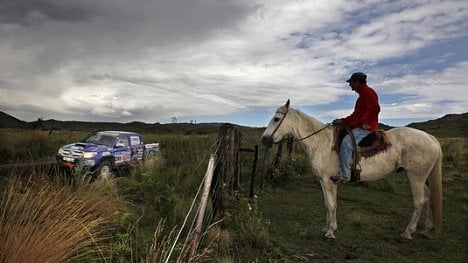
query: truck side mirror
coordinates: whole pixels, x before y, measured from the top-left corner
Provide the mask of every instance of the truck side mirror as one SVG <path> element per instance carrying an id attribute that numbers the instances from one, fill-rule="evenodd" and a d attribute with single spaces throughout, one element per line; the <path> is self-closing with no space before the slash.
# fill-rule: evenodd
<path id="1" fill-rule="evenodd" d="M 118 148 L 123 148 L 125 146 L 124 143 L 119 142 L 117 143 L 116 143 L 115 147 Z"/>

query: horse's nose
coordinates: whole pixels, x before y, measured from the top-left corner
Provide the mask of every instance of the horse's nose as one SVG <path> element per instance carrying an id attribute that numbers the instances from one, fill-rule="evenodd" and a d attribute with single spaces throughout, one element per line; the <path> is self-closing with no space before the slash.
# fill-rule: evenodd
<path id="1" fill-rule="evenodd" d="M 267 147 L 271 147 L 273 143 L 273 141 L 272 137 L 268 136 L 264 136 L 260 139 L 262 140 L 262 144 Z"/>

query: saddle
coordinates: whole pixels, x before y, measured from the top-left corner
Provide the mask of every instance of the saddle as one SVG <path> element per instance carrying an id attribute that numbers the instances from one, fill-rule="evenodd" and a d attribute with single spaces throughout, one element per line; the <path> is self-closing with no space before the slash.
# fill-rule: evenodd
<path id="1" fill-rule="evenodd" d="M 391 145 L 384 130 L 380 130 L 373 132 L 368 135 L 357 144 L 355 140 L 354 136 L 350 128 L 342 125 L 336 125 L 334 132 L 334 141 L 333 148 L 339 155 L 340 151 L 340 146 L 343 139 L 348 133 L 351 137 L 353 142 L 353 161 L 351 167 L 351 176 L 350 181 L 360 181 L 360 171 L 361 171 L 359 162 L 362 157 L 367 158 L 371 157 L 379 153 L 387 150 Z"/>
<path id="2" fill-rule="evenodd" d="M 386 150 L 391 144 L 388 140 L 385 131 L 382 130 L 378 130 L 368 135 L 358 144 L 357 151 L 360 157 L 368 158 Z"/>

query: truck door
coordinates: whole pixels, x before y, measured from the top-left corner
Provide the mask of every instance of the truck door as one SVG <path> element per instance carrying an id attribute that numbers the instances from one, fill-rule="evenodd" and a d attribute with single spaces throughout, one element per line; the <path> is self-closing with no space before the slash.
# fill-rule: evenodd
<path id="1" fill-rule="evenodd" d="M 133 161 L 139 162 L 143 160 L 144 145 L 142 141 L 140 136 L 136 135 L 130 135 L 130 144 L 132 155 L 131 159 Z"/>
<path id="2" fill-rule="evenodd" d="M 118 166 L 122 164 L 129 163 L 131 160 L 131 151 L 130 144 L 128 136 L 124 135 L 119 135 L 116 142 L 114 149 L 115 162 L 116 166 Z"/>

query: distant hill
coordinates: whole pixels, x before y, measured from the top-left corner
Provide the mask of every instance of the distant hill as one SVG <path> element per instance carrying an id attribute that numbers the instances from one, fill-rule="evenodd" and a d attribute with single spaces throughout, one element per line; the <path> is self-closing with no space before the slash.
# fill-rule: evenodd
<path id="1" fill-rule="evenodd" d="M 188 134 L 205 134 L 217 132 L 222 123 L 202 123 L 198 124 L 182 123 L 177 123 L 163 124 L 157 123 L 151 124 L 140 122 L 121 123 L 111 122 L 91 122 L 69 121 L 45 120 L 43 125 L 46 129 L 63 130 L 91 131 L 96 130 L 119 130 L 132 131 L 142 133 L 159 133 L 163 134 L 167 133 Z"/>
<path id="2" fill-rule="evenodd" d="M 406 126 L 423 130 L 437 137 L 468 137 L 468 113 L 464 113 L 462 114 L 449 114 L 439 119 L 426 121 L 427 122 L 412 123 Z"/>
<path id="3" fill-rule="evenodd" d="M 0 128 L 40 129 L 49 130 L 62 130 L 83 131 L 87 132 L 97 130 L 117 130 L 132 131 L 141 133 L 178 134 L 208 134 L 218 132 L 220 126 L 225 123 L 199 123 L 195 124 L 187 123 L 175 123 L 163 124 L 157 123 L 151 124 L 140 122 L 121 123 L 113 122 L 94 122 L 72 121 L 61 121 L 52 119 L 48 120 L 39 119 L 36 121 L 28 122 L 22 121 L 10 115 L 0 111 Z M 255 129 L 251 128 L 233 124 L 240 129 Z"/>
<path id="4" fill-rule="evenodd" d="M 26 128 L 28 127 L 28 123 L 20 120 L 10 115 L 0 111 L 0 128 Z"/>
<path id="5" fill-rule="evenodd" d="M 29 129 L 40 128 L 48 130 L 69 130 L 82 131 L 105 130 L 122 130 L 133 131 L 141 133 L 154 133 L 167 134 L 171 133 L 180 134 L 201 134 L 216 133 L 223 123 L 200 123 L 196 124 L 184 123 L 177 123 L 163 124 L 157 123 L 151 124 L 140 122 L 121 123 L 111 122 L 92 122 L 70 121 L 46 120 L 38 119 L 37 121 L 29 122 L 22 121 L 10 115 L 0 111 L 0 128 L 20 128 Z M 437 137 L 468 137 L 468 112 L 461 114 L 450 114 L 438 119 L 429 121 L 409 124 L 408 126 L 429 132 Z M 383 124 L 379 124 L 380 128 L 386 130 L 392 127 Z M 254 128 L 235 125 L 241 129 L 263 129 L 261 128 Z"/>

